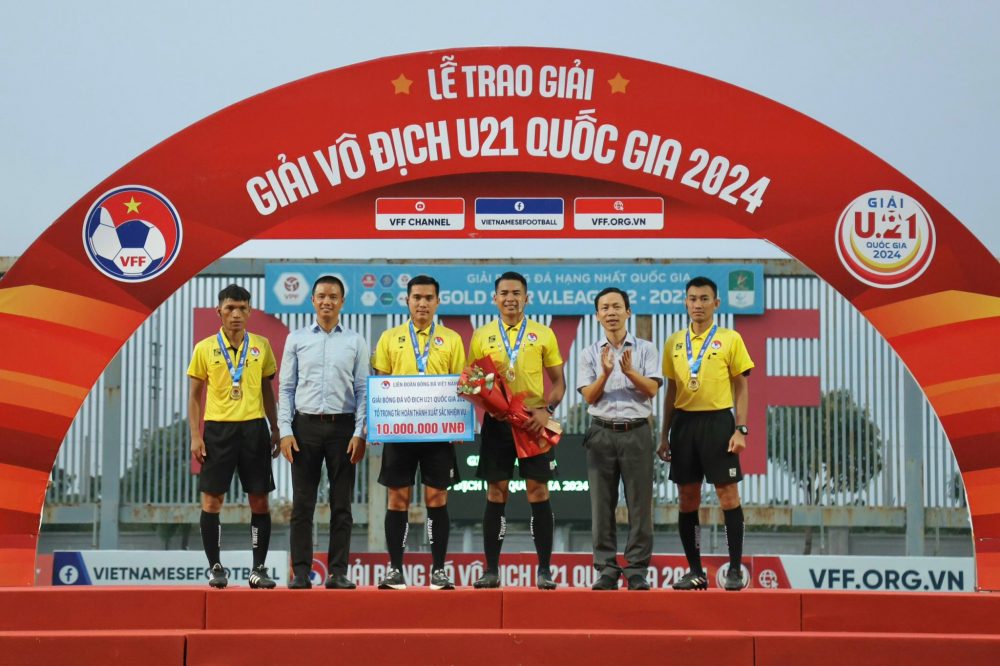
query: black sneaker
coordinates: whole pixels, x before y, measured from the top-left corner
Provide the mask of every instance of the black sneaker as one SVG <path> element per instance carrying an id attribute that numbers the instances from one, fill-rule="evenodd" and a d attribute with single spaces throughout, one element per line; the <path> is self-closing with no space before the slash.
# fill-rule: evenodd
<path id="1" fill-rule="evenodd" d="M 261 564 L 252 570 L 248 580 L 250 589 L 274 589 L 276 585 L 275 581 L 269 577 L 265 565 Z"/>
<path id="2" fill-rule="evenodd" d="M 220 563 L 216 563 L 211 568 L 211 577 L 209 581 L 210 587 L 218 589 L 225 589 L 228 584 L 228 578 L 225 570 Z"/>
<path id="3" fill-rule="evenodd" d="M 742 573 L 742 567 L 733 567 L 731 565 L 726 574 L 723 587 L 728 591 L 739 591 L 747 587 L 749 581 L 744 581 Z"/>
<path id="4" fill-rule="evenodd" d="M 452 590 L 456 588 L 447 575 L 444 569 L 437 569 L 432 572 L 429 586 L 433 590 Z"/>
<path id="5" fill-rule="evenodd" d="M 500 587 L 500 580 L 498 572 L 486 571 L 481 578 L 474 582 L 473 587 L 476 589 L 491 589 Z"/>
<path id="6" fill-rule="evenodd" d="M 592 586 L 591 590 L 618 590 L 618 576 L 612 576 L 608 574 L 602 574 Z"/>
<path id="7" fill-rule="evenodd" d="M 406 589 L 407 586 L 406 581 L 400 569 L 390 568 L 383 579 L 378 585 L 378 589 L 392 589 L 399 590 Z"/>
<path id="8" fill-rule="evenodd" d="M 538 589 L 543 590 L 553 590 L 557 588 L 557 584 L 553 580 L 550 570 L 544 570 L 540 569 L 537 574 L 536 583 Z"/>
<path id="9" fill-rule="evenodd" d="M 706 590 L 708 586 L 707 579 L 705 573 L 701 571 L 697 572 L 690 571 L 671 586 L 676 590 Z"/>
<path id="10" fill-rule="evenodd" d="M 650 586 L 645 576 L 641 574 L 634 574 L 628 577 L 628 590 L 636 591 L 639 590 L 650 590 Z"/>

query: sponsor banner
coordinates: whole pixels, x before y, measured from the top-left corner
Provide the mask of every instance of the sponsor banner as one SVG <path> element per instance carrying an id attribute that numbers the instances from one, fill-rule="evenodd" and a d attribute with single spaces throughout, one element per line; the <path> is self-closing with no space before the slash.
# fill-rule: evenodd
<path id="1" fill-rule="evenodd" d="M 529 264 L 486 266 L 479 264 L 375 264 L 353 265 L 281 264 L 265 266 L 266 292 L 265 311 L 276 314 L 314 312 L 309 296 L 313 282 L 322 275 L 335 274 L 345 283 L 346 291 L 344 311 L 351 313 L 380 314 L 406 314 L 406 284 L 414 275 L 427 274 L 439 280 L 441 304 L 438 310 L 439 315 L 497 315 L 493 299 L 495 279 L 506 270 L 515 270 L 527 277 L 529 293 L 529 315 L 588 315 L 594 313 L 594 299 L 602 289 L 613 286 L 627 291 L 633 314 L 684 314 L 685 283 L 694 276 L 707 276 L 719 285 L 720 313 L 747 314 L 764 314 L 763 266 L 759 264 Z"/>
<path id="2" fill-rule="evenodd" d="M 623 197 L 617 198 L 601 197 L 582 197 L 574 199 L 574 228 L 591 230 L 598 229 L 644 229 L 661 230 L 664 226 L 664 200 L 659 197 Z"/>
<path id="3" fill-rule="evenodd" d="M 974 560 L 970 558 L 938 557 L 837 557 L 782 556 L 772 558 L 754 557 L 757 577 L 769 578 L 771 570 L 779 577 L 783 574 L 788 587 L 799 589 L 855 590 L 873 590 L 943 592 L 974 591 L 975 587 Z"/>
<path id="4" fill-rule="evenodd" d="M 475 437 L 475 412 L 472 403 L 459 396 L 456 391 L 459 375 L 388 375 L 368 377 L 367 413 L 369 441 L 382 443 L 411 442 L 472 441 Z"/>
<path id="5" fill-rule="evenodd" d="M 204 553 L 198 551 L 102 550 L 82 551 L 54 551 L 52 567 L 52 585 L 57 586 L 84 585 L 120 586 L 153 585 L 157 586 L 184 585 L 205 585 L 211 577 Z M 252 569 L 252 554 L 249 550 L 221 552 L 221 559 L 228 572 L 230 586 L 246 585 Z M 267 572 L 280 587 L 288 584 L 288 551 L 272 551 L 267 556 Z"/>
<path id="6" fill-rule="evenodd" d="M 744 559 L 743 580 L 749 588 L 814 590 L 825 589 L 844 589 L 874 591 L 959 592 L 974 590 L 974 562 L 972 558 L 934 558 L 823 556 L 753 556 Z M 552 557 L 552 577 L 561 587 L 586 588 L 594 584 L 599 576 L 590 553 L 554 553 Z M 506 587 L 535 587 L 538 557 L 533 552 L 502 554 L 500 568 L 501 584 Z M 376 586 L 389 568 L 388 557 L 385 553 L 357 553 L 351 555 L 347 576 L 359 586 Z M 668 588 L 687 572 L 686 558 L 681 554 L 655 554 L 647 569 L 647 580 L 653 588 Z M 469 586 L 483 574 L 485 562 L 481 553 L 451 553 L 444 568 L 457 586 Z M 404 561 L 403 572 L 409 586 L 420 587 L 429 585 L 431 570 L 431 553 L 408 553 Z M 702 559 L 707 575 L 709 588 L 721 588 L 729 566 L 727 555 L 703 555 Z M 312 578 L 314 584 L 320 584 L 327 577 L 326 552 L 314 554 Z M 845 574 L 859 576 L 846 588 L 840 582 Z M 835 585 L 828 585 L 830 572 L 834 572 Z M 854 586 L 866 577 L 868 582 Z M 625 580 L 619 580 L 619 586 L 625 586 Z"/>
<path id="7" fill-rule="evenodd" d="M 562 230 L 564 225 L 564 202 L 562 198 L 477 198 L 475 202 L 475 226 L 477 230 L 498 230 L 537 231 Z"/>
<path id="8" fill-rule="evenodd" d="M 459 230 L 464 229 L 465 217 L 465 203 L 463 198 L 429 198 L 377 198 L 375 203 L 376 215 L 376 229 L 382 231 L 416 231 Z"/>

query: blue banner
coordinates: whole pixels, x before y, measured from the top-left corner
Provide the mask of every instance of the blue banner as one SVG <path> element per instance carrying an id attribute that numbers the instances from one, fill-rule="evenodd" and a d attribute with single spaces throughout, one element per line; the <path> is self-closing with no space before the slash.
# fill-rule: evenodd
<path id="1" fill-rule="evenodd" d="M 715 281 L 719 288 L 720 312 L 738 314 L 762 314 L 764 310 L 764 283 L 763 266 L 759 264 L 525 264 L 511 266 L 472 264 L 304 264 L 270 264 L 265 267 L 266 290 L 263 310 L 272 313 L 312 313 L 311 285 L 321 275 L 337 275 L 346 286 L 344 313 L 399 314 L 406 312 L 406 284 L 414 275 L 427 274 L 438 280 L 441 285 L 439 315 L 497 314 L 493 299 L 495 279 L 506 270 L 516 270 L 528 280 L 529 314 L 574 315 L 594 313 L 594 298 L 604 288 L 614 286 L 629 292 L 632 311 L 636 314 L 684 314 L 685 283 L 694 276 L 705 276 Z"/>

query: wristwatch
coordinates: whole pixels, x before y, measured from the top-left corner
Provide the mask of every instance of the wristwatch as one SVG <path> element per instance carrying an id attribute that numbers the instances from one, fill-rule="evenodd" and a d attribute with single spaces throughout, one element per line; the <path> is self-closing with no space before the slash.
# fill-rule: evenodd
<path id="1" fill-rule="evenodd" d="M 549 404 L 550 405 L 546 405 L 546 409 L 550 415 L 554 414 L 557 408 L 557 405 Z"/>
<path id="2" fill-rule="evenodd" d="M 736 431 L 739 432 L 745 436 L 748 434 L 748 427 L 745 425 L 737 425 L 736 427 Z"/>

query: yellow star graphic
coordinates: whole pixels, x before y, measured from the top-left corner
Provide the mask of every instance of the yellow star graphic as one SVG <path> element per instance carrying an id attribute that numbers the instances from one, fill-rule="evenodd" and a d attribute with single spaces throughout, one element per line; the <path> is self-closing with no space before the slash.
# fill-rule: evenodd
<path id="1" fill-rule="evenodd" d="M 134 196 L 130 198 L 130 201 L 124 204 L 127 209 L 126 213 L 134 213 L 138 214 L 141 203 L 134 200 Z"/>
<path id="2" fill-rule="evenodd" d="M 405 75 L 401 73 L 397 79 L 391 81 L 394 88 L 394 94 L 410 94 L 410 88 L 413 82 L 405 77 Z"/>
<path id="3" fill-rule="evenodd" d="M 607 81 L 611 87 L 611 94 L 619 93 L 624 94 L 626 93 L 626 88 L 630 81 L 622 76 L 620 72 L 618 72 L 615 77 Z"/>

